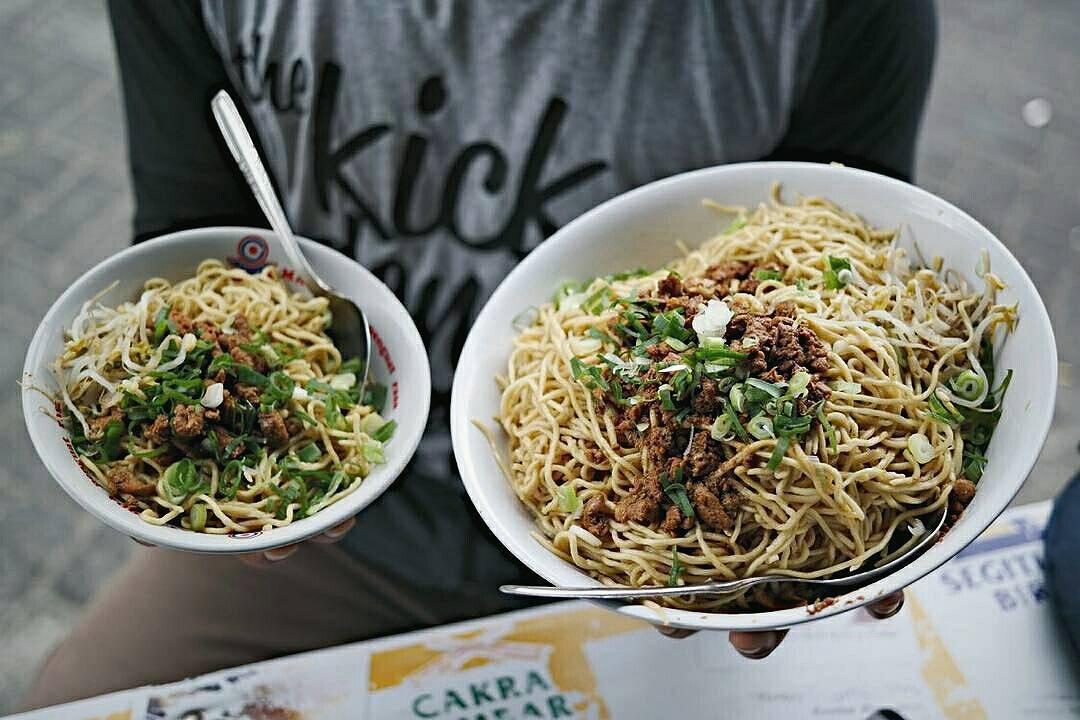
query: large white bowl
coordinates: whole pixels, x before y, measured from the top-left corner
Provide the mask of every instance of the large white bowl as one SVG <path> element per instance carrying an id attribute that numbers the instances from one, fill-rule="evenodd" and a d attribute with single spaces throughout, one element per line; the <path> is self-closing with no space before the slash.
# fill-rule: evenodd
<path id="1" fill-rule="evenodd" d="M 953 557 L 984 530 L 1011 501 L 1035 462 L 1052 420 L 1057 372 L 1055 342 L 1046 310 L 1032 282 L 1010 251 L 979 223 L 958 208 L 910 184 L 860 170 L 806 163 L 750 163 L 709 168 L 661 180 L 614 198 L 574 220 L 542 244 L 508 275 L 481 311 L 461 354 L 453 387 L 451 414 L 454 452 L 469 495 L 493 533 L 520 560 L 545 579 L 558 586 L 598 585 L 597 581 L 543 548 L 532 536 L 534 522 L 503 476 L 482 433 L 470 423 L 474 418 L 488 423 L 499 411 L 499 393 L 492 377 L 505 372 L 513 335 L 511 319 L 527 307 L 548 301 L 559 282 L 645 266 L 658 268 L 677 255 L 676 240 L 693 248 L 719 232 L 727 221 L 701 205 L 704 198 L 752 207 L 767 199 L 772 181 L 781 181 L 786 198 L 796 194 L 824 196 L 881 227 L 904 226 L 925 254 L 942 256 L 946 263 L 971 277 L 982 249 L 989 250 L 992 267 L 1009 286 L 999 297 L 1003 303 L 1019 302 L 1019 323 L 999 356 L 998 367 L 1015 370 L 1002 415 L 988 452 L 988 464 L 973 502 L 943 540 L 909 565 L 865 587 L 839 597 L 835 603 L 811 615 L 805 607 L 757 613 L 712 613 L 666 610 L 667 625 L 714 630 L 782 628 L 840 613 L 907 586 Z M 654 623 L 662 622 L 655 612 L 641 605 L 610 605 L 620 612 Z M 501 433 L 496 451 L 506 456 L 505 438 Z"/>
<path id="2" fill-rule="evenodd" d="M 27 429 L 42 460 L 61 487 L 85 509 L 115 529 L 137 539 L 160 546 L 205 553 L 238 553 L 258 551 L 293 543 L 323 532 L 359 512 L 390 486 L 414 453 L 426 424 L 430 399 L 430 373 L 424 343 L 407 311 L 390 290 L 365 268 L 337 251 L 301 238 L 304 251 L 317 273 L 359 305 L 368 316 L 373 336 L 371 377 L 390 388 L 384 417 L 397 421 L 397 428 L 386 449 L 386 464 L 377 466 L 353 493 L 312 516 L 269 531 L 230 535 L 213 535 L 148 524 L 110 498 L 104 490 L 91 481 L 74 459 L 66 432 L 50 415 L 55 413 L 43 395 L 30 388 L 36 385 L 55 392 L 56 386 L 48 367 L 62 349 L 63 333 L 86 300 L 117 280 L 119 284 L 100 300 L 108 306 L 137 298 L 145 280 L 158 275 L 174 282 L 192 276 L 200 261 L 214 257 L 241 267 L 258 268 L 270 262 L 288 268 L 271 232 L 252 228 L 216 227 L 169 234 L 127 249 L 107 259 L 79 278 L 51 307 L 36 332 L 28 350 L 24 368 L 23 410 Z"/>

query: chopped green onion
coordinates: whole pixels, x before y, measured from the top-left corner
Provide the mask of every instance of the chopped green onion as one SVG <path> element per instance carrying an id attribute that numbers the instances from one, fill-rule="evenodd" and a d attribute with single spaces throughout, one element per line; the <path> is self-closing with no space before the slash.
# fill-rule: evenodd
<path id="1" fill-rule="evenodd" d="M 207 510 L 206 505 L 197 502 L 190 507 L 188 514 L 190 529 L 197 532 L 201 532 L 205 528 L 207 517 Z"/>
<path id="2" fill-rule="evenodd" d="M 163 475 L 164 485 L 171 493 L 170 499 L 178 503 L 198 488 L 196 465 L 190 458 L 184 458 L 168 467 Z"/>
<path id="3" fill-rule="evenodd" d="M 614 294 L 609 287 L 605 285 L 600 285 L 602 286 L 588 296 L 582 304 L 581 307 L 588 312 L 595 315 L 600 313 L 610 307 Z"/>
<path id="4" fill-rule="evenodd" d="M 610 343 L 616 345 L 620 344 L 617 339 L 595 327 L 590 327 L 587 332 L 588 336 L 601 341 L 603 343 Z"/>
<path id="5" fill-rule="evenodd" d="M 232 460 L 226 464 L 221 474 L 221 482 L 219 485 L 219 491 L 226 500 L 231 500 L 235 498 L 242 479 L 242 470 L 245 466 L 244 462 L 240 460 Z"/>
<path id="6" fill-rule="evenodd" d="M 372 463 L 380 464 L 385 462 L 385 456 L 381 444 L 375 443 L 365 443 L 362 447 L 362 453 L 366 460 Z"/>
<path id="7" fill-rule="evenodd" d="M 248 385 L 259 387 L 263 387 L 267 384 L 268 380 L 266 376 L 243 364 L 237 363 L 234 365 L 238 382 Z"/>
<path id="8" fill-rule="evenodd" d="M 683 352 L 689 349 L 690 346 L 684 342 L 673 337 L 668 337 L 665 341 L 672 350 L 679 352 Z"/>
<path id="9" fill-rule="evenodd" d="M 221 462 L 220 450 L 220 446 L 217 434 L 214 432 L 208 432 L 204 438 L 200 441 L 199 446 L 206 454 L 214 458 L 216 462 Z"/>
<path id="10" fill-rule="evenodd" d="M 170 307 L 167 305 L 161 307 L 155 315 L 154 324 L 153 344 L 157 346 L 164 340 L 170 329 L 170 323 L 168 320 L 168 315 L 170 311 Z"/>
<path id="11" fill-rule="evenodd" d="M 313 463 L 319 460 L 323 453 L 315 443 L 308 443 L 296 452 L 297 457 L 302 461 L 306 463 Z"/>
<path id="12" fill-rule="evenodd" d="M 773 423 L 774 431 L 777 436 L 794 436 L 804 434 L 809 430 L 811 423 L 811 418 L 808 416 L 798 416 L 791 417 L 785 414 L 781 413 L 776 415 Z"/>
<path id="13" fill-rule="evenodd" d="M 984 447 L 989 443 L 998 418 L 992 416 L 985 421 L 977 421 L 973 422 L 963 435 L 965 440 L 975 447 Z"/>
<path id="14" fill-rule="evenodd" d="M 560 284 L 554 293 L 553 300 L 556 310 L 561 309 L 562 302 L 571 296 L 581 292 L 582 288 L 575 281 L 567 281 Z"/>
<path id="15" fill-rule="evenodd" d="M 841 270 L 851 270 L 852 268 L 850 260 L 840 257 L 825 256 L 829 267 L 828 268 L 838 272 Z"/>
<path id="16" fill-rule="evenodd" d="M 968 369 L 951 378 L 949 382 L 950 388 L 962 399 L 971 401 L 977 398 L 982 394 L 985 387 L 985 381 L 983 377 L 972 370 Z"/>
<path id="17" fill-rule="evenodd" d="M 271 346 L 277 356 L 280 364 L 287 364 L 303 356 L 304 352 L 302 346 L 292 343 L 275 343 Z M 360 369 L 359 364 L 359 360 L 357 360 L 358 368 L 353 371 L 359 373 Z"/>
<path id="18" fill-rule="evenodd" d="M 123 423 L 117 420 L 112 420 L 106 425 L 103 438 L 100 445 L 107 460 L 115 460 L 120 458 L 122 449 L 120 442 L 125 431 L 125 427 Z"/>
<path id="19" fill-rule="evenodd" d="M 985 456 L 965 448 L 963 455 L 963 465 L 962 472 L 965 477 L 973 482 L 977 482 L 981 477 L 984 471 L 987 460 Z"/>
<path id="20" fill-rule="evenodd" d="M 829 256 L 825 256 L 827 268 L 823 273 L 824 284 L 827 289 L 839 290 L 845 287 L 852 277 L 852 270 L 850 261 L 844 258 L 838 258 Z"/>
<path id="21" fill-rule="evenodd" d="M 741 216 L 731 222 L 721 233 L 725 235 L 731 234 L 746 226 L 747 221 L 745 217 Z"/>
<path id="22" fill-rule="evenodd" d="M 572 373 L 582 384 L 591 389 L 598 388 L 607 393 L 612 389 L 607 380 L 604 379 L 601 368 L 597 366 L 590 366 L 586 365 L 576 358 L 572 358 L 571 363 Z"/>
<path id="23" fill-rule="evenodd" d="M 725 364 L 704 362 L 701 365 L 703 372 L 714 378 L 719 375 L 726 375 L 730 373 L 733 367 L 733 364 Z M 721 379 L 724 380 L 729 380 L 734 381 L 734 378 L 729 376 Z"/>
<path id="24" fill-rule="evenodd" d="M 273 368 L 281 366 L 283 364 L 280 356 L 273 346 L 268 344 L 266 344 L 260 347 L 260 352 L 269 366 Z"/>
<path id="25" fill-rule="evenodd" d="M 605 276 L 604 279 L 610 282 L 619 281 L 640 277 L 643 277 L 652 274 L 652 271 L 644 267 L 639 267 L 635 269 L 618 272 Z"/>
<path id="26" fill-rule="evenodd" d="M 684 316 L 678 310 L 675 310 L 664 313 L 659 313 L 654 316 L 652 322 L 652 331 L 662 338 L 674 338 L 678 340 L 686 340 L 690 338 L 692 333 L 686 329 Z"/>
<path id="27" fill-rule="evenodd" d="M 777 440 L 774 450 L 767 464 L 768 470 L 775 470 L 780 464 L 787 451 L 790 441 L 789 436 L 780 436 Z"/>
<path id="28" fill-rule="evenodd" d="M 740 439 L 744 442 L 749 442 L 750 438 L 748 434 L 740 422 L 738 418 L 732 403 L 724 402 L 724 409 L 732 428 Z"/>
<path id="29" fill-rule="evenodd" d="M 741 384 L 735 384 L 730 388 L 729 395 L 729 400 L 731 404 L 736 412 L 743 412 L 745 408 L 745 399 L 744 386 Z"/>
<path id="30" fill-rule="evenodd" d="M 763 414 L 758 414 L 749 420 L 746 427 L 748 433 L 756 439 L 761 440 L 774 437 L 773 424 L 770 418 Z"/>
<path id="31" fill-rule="evenodd" d="M 371 434 L 372 439 L 384 443 L 388 441 L 392 436 L 397 426 L 396 420 L 389 420 Z"/>
<path id="32" fill-rule="evenodd" d="M 138 458 L 152 458 L 157 457 L 167 452 L 172 448 L 168 445 L 163 445 L 161 446 L 144 451 L 137 451 L 129 449 L 129 455 Z"/>
<path id="33" fill-rule="evenodd" d="M 569 514 L 575 514 L 582 507 L 582 503 L 571 484 L 567 483 L 558 487 L 556 492 L 558 499 L 558 506 L 561 512 Z"/>
<path id="34" fill-rule="evenodd" d="M 710 428 L 710 437 L 714 440 L 719 442 L 728 439 L 734 435 L 730 419 L 726 414 L 716 417 Z"/>
<path id="35" fill-rule="evenodd" d="M 907 443 L 907 448 L 913 460 L 920 465 L 925 464 L 935 457 L 936 453 L 928 438 L 922 433 L 915 433 L 909 436 Z"/>
<path id="36" fill-rule="evenodd" d="M 718 380 L 717 385 L 718 392 L 727 393 L 736 383 L 736 379 L 729 375 Z"/>
<path id="37" fill-rule="evenodd" d="M 324 414 L 324 418 L 327 425 L 333 429 L 341 429 L 345 422 L 344 417 L 339 408 L 336 398 L 332 396 L 327 400 Z"/>
<path id="38" fill-rule="evenodd" d="M 685 569 L 681 564 L 677 547 L 673 546 L 672 551 L 671 569 L 669 574 L 668 583 L 668 587 L 676 587 L 679 583 L 679 578 Z"/>
<path id="39" fill-rule="evenodd" d="M 207 369 L 206 375 L 211 376 L 222 370 L 231 371 L 235 364 L 231 354 L 224 353 L 212 359 Z"/>
<path id="40" fill-rule="evenodd" d="M 757 378 L 746 378 L 744 385 L 744 392 L 747 400 L 751 402 L 760 403 L 766 402 L 770 399 L 780 398 L 783 394 L 783 390 L 777 385 Z"/>
<path id="41" fill-rule="evenodd" d="M 927 413 L 929 416 L 947 425 L 956 425 L 963 421 L 963 416 L 957 411 L 939 395 L 937 390 L 931 392 L 928 398 L 928 402 L 930 409 Z"/>
<path id="42" fill-rule="evenodd" d="M 829 387 L 833 390 L 840 393 L 856 395 L 860 394 L 862 390 L 861 385 L 858 383 L 839 380 L 829 383 Z"/>
<path id="43" fill-rule="evenodd" d="M 357 357 L 355 357 L 341 363 L 336 372 L 341 373 L 346 373 L 350 372 L 359 375 L 361 372 L 363 365 L 361 359 Z"/>
<path id="44" fill-rule="evenodd" d="M 279 402 L 284 403 L 291 399 L 295 386 L 295 382 L 286 373 L 279 371 L 275 371 L 268 376 L 266 383 L 266 389 L 262 395 L 261 399 L 265 402 L 274 403 Z"/>
<path id="45" fill-rule="evenodd" d="M 369 381 L 364 389 L 362 404 L 372 406 L 377 412 L 382 413 L 385 407 L 388 391 L 387 386 L 382 383 Z"/>
<path id="46" fill-rule="evenodd" d="M 305 412 L 298 410 L 294 410 L 290 412 L 290 416 L 295 416 L 301 420 L 303 424 L 314 426 L 318 424 L 315 419 Z"/>
<path id="47" fill-rule="evenodd" d="M 690 518 L 694 518 L 694 511 L 687 494 L 685 485 L 681 483 L 682 477 L 682 466 L 676 469 L 676 476 L 674 481 L 669 481 L 667 473 L 661 473 L 660 480 L 663 490 L 673 504 L 677 506 L 684 517 Z"/>
<path id="48" fill-rule="evenodd" d="M 387 421 L 382 418 L 378 413 L 369 413 L 360 419 L 359 427 L 360 431 L 372 436 L 374 432 L 383 426 Z"/>
<path id="49" fill-rule="evenodd" d="M 1006 392 L 1011 382 L 1013 375 L 1013 369 L 1008 369 L 1006 375 L 999 387 L 989 392 L 992 395 L 1002 394 L 1002 399 L 1005 392 Z"/>
<path id="50" fill-rule="evenodd" d="M 660 386 L 657 394 L 661 401 L 663 409 L 671 412 L 675 411 L 676 407 L 672 399 L 671 390 L 670 386 L 665 384 Z"/>
<path id="51" fill-rule="evenodd" d="M 757 269 L 754 273 L 754 278 L 761 281 L 772 280 L 779 280 L 783 277 L 781 271 L 769 269 Z"/>
<path id="52" fill-rule="evenodd" d="M 701 345 L 695 352 L 696 359 L 704 362 L 716 361 L 724 359 L 737 360 L 745 359 L 748 355 L 745 353 L 733 350 L 728 347 L 722 338 L 707 337 L 702 339 Z"/>
<path id="53" fill-rule="evenodd" d="M 788 393 L 793 397 L 798 398 L 808 394 L 808 388 L 811 378 L 810 374 L 805 371 L 798 371 L 791 376 L 788 387 Z"/>

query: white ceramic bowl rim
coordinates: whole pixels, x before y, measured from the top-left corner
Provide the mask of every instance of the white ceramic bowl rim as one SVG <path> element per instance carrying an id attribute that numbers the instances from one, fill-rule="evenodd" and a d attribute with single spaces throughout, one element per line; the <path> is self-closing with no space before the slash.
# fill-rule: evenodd
<path id="1" fill-rule="evenodd" d="M 396 296 L 363 266 L 332 248 L 300 237 L 305 253 L 316 269 L 363 307 L 378 338 L 372 350 L 372 374 L 392 386 L 385 416 L 399 424 L 386 449 L 387 463 L 376 467 L 354 492 L 310 517 L 268 531 L 228 535 L 196 533 L 170 526 L 160 527 L 147 523 L 112 499 L 83 473 L 64 444 L 67 434 L 41 425 L 47 401 L 36 390 L 23 390 L 23 417 L 38 454 L 57 482 L 81 506 L 114 529 L 146 543 L 188 551 L 229 554 L 260 551 L 300 541 L 329 529 L 358 513 L 386 490 L 404 469 L 419 444 L 428 416 L 430 397 L 430 374 L 426 350 L 415 324 Z M 160 268 L 171 258 L 184 257 L 190 273 L 203 257 L 222 257 L 235 248 L 242 253 L 243 243 L 255 237 L 268 247 L 271 261 L 277 259 L 270 230 L 240 227 L 209 227 L 169 234 L 127 248 L 99 263 L 74 282 L 53 304 L 39 326 L 27 351 L 24 374 L 34 384 L 56 385 L 46 368 L 53 358 L 46 346 L 57 341 L 58 334 L 68 327 L 82 303 L 134 266 Z M 132 278 L 141 285 L 151 274 Z M 197 257 L 196 246 L 209 253 Z"/>
<path id="2" fill-rule="evenodd" d="M 523 290 L 529 274 L 539 265 L 549 270 L 573 243 L 590 244 L 590 227 L 601 225 L 609 230 L 640 204 L 655 209 L 656 197 L 695 192 L 694 203 L 706 197 L 725 203 L 730 199 L 701 191 L 709 181 L 738 182 L 765 188 L 775 179 L 790 188 L 789 178 L 799 178 L 795 185 L 812 183 L 817 193 L 862 216 L 858 203 L 830 194 L 834 186 L 864 185 L 866 193 L 879 193 L 896 202 L 892 226 L 918 221 L 939 224 L 957 237 L 957 246 L 971 245 L 992 250 L 996 269 L 1021 299 L 1020 322 L 1043 347 L 1034 394 L 1018 389 L 1015 379 L 1006 401 L 1007 407 L 1019 405 L 1021 397 L 1038 397 L 1038 407 L 1026 402 L 1023 437 L 1014 437 L 1010 451 L 1019 472 L 1001 481 L 992 494 L 981 490 L 988 476 L 996 471 L 993 456 L 973 504 L 942 541 L 910 564 L 862 588 L 836 597 L 834 603 L 813 612 L 804 607 L 753 613 L 711 613 L 665 609 L 662 617 L 644 605 L 604 603 L 616 611 L 654 623 L 693 629 L 732 630 L 758 630 L 787 627 L 854 609 L 911 584 L 956 555 L 982 532 L 1011 501 L 1035 463 L 1052 421 L 1057 377 L 1056 347 L 1048 314 L 1032 282 L 1008 248 L 967 213 L 924 190 L 904 182 L 862 170 L 820 164 L 792 162 L 754 162 L 713 167 L 669 177 L 635 189 L 611 199 L 571 221 L 540 245 L 504 279 L 480 312 L 462 352 L 452 392 L 451 425 L 456 459 L 469 496 L 492 532 L 517 558 L 555 586 L 600 585 L 597 581 L 550 553 L 523 529 L 520 522 L 495 508 L 507 508 L 505 492 L 513 493 L 489 454 L 485 457 L 472 419 L 488 419 L 498 408 L 475 406 L 476 398 L 484 393 L 483 382 L 493 383 L 493 377 L 482 378 L 467 368 L 503 344 L 492 327 L 513 317 L 531 303 L 543 302 Z M 579 260 L 568 277 L 588 277 L 596 268 Z M 1001 450 L 1001 424 L 989 451 Z M 978 520 L 968 517 L 979 502 Z M 550 277 L 551 291 L 563 277 Z M 509 347 L 494 351 L 504 360 Z"/>

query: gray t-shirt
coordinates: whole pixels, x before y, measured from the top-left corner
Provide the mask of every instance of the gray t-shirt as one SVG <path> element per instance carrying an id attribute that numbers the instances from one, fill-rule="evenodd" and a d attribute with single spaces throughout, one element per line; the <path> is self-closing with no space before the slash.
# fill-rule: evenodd
<path id="1" fill-rule="evenodd" d="M 519 569 L 477 525 L 453 463 L 447 419 L 454 363 L 479 307 L 514 264 L 567 221 L 620 192 L 671 174 L 716 164 L 759 159 L 784 149 L 910 174 L 910 152 L 922 99 L 917 91 L 913 109 L 866 102 L 873 86 L 833 98 L 852 62 L 903 85 L 919 84 L 895 68 L 909 52 L 894 48 L 888 63 L 873 61 L 875 42 L 858 41 L 847 57 L 832 59 L 823 38 L 850 43 L 836 26 L 874 16 L 829 10 L 824 1 L 670 2 L 316 2 L 202 0 L 198 21 L 161 17 L 172 9 L 141 10 L 114 0 L 113 12 L 129 119 L 139 232 L 161 231 L 179 220 L 149 177 L 166 161 L 191 165 L 191 204 L 209 204 L 193 223 L 229 215 L 226 199 L 243 197 L 232 185 L 224 192 L 200 176 L 220 166 L 218 145 L 189 157 L 156 158 L 131 118 L 151 106 L 156 120 L 195 143 L 205 115 L 184 120 L 182 102 L 201 103 L 215 84 L 231 86 L 249 115 L 294 227 L 302 234 L 325 240 L 373 270 L 408 306 L 429 349 L 433 391 L 429 428 L 408 471 L 383 498 L 363 513 L 345 545 L 371 562 L 420 584 L 447 589 L 512 579 Z M 167 33 L 172 46 L 163 51 L 147 50 L 156 33 Z M 161 101 L 174 85 L 183 102 Z M 153 62 L 177 64 L 176 72 L 154 68 Z M 156 72 L 170 84 L 153 89 Z"/>

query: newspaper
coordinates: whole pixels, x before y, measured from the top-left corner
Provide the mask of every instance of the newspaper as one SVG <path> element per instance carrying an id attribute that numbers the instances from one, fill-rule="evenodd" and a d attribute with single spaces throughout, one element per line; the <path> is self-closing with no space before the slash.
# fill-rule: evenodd
<path id="1" fill-rule="evenodd" d="M 646 625 L 587 603 L 564 603 L 259 663 L 162 686 L 146 687 L 16 716 L 20 720 L 157 720 L 401 718 L 420 720 L 503 720 L 541 718 L 846 718 L 881 720 L 1080 717 L 1080 666 L 1047 601 L 1043 580 L 1041 535 L 1051 506 L 1048 502 L 1011 509 L 972 545 L 939 570 L 910 587 L 904 612 L 880 622 L 858 611 L 799 626 L 770 658 L 752 662 L 739 657 L 720 634 L 702 633 L 678 642 L 661 636 Z"/>

